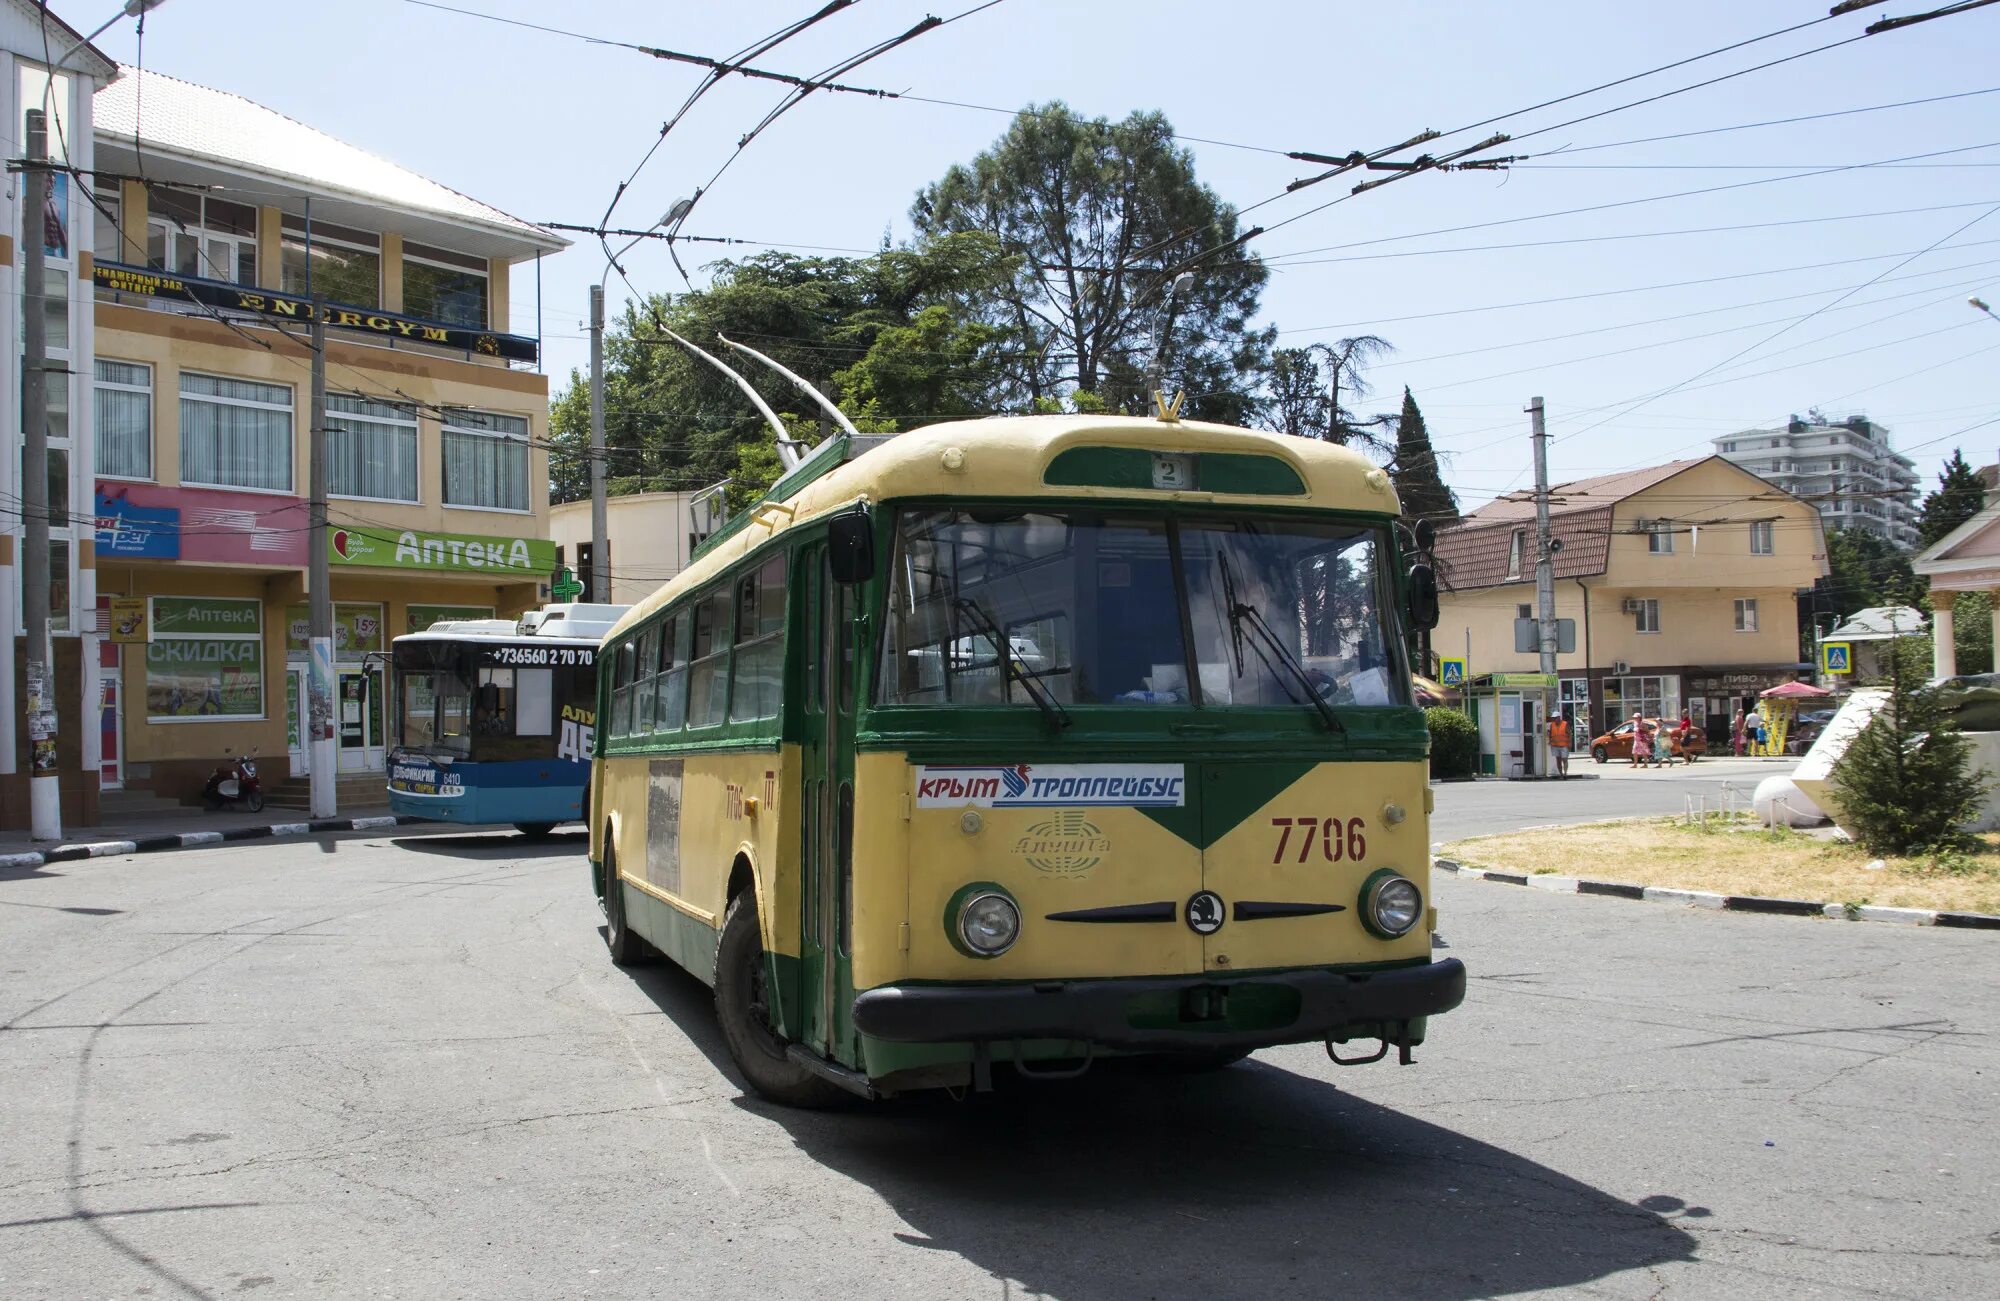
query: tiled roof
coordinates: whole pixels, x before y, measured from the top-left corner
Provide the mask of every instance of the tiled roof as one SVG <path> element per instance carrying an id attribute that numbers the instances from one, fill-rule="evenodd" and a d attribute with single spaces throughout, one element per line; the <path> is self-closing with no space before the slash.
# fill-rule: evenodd
<path id="1" fill-rule="evenodd" d="M 1662 465 L 1551 485 L 1551 516 L 1571 511 L 1600 509 L 1617 503 L 1713 457 L 1701 457 L 1666 463 Z M 1466 517 L 1467 525 L 1533 520 L 1535 513 L 1533 491 L 1525 490 L 1500 497 Z"/>
<path id="2" fill-rule="evenodd" d="M 1534 581 L 1534 540 L 1535 506 L 1532 491 L 1506 494 L 1464 518 L 1463 524 L 1439 533 L 1435 550 L 1441 588 L 1447 591 L 1467 591 L 1509 583 Z M 1613 507 L 1619 502 L 1714 457 L 1702 457 L 1554 485 L 1550 489 L 1551 535 L 1564 544 L 1555 556 L 1554 573 L 1557 581 L 1603 574 L 1608 566 Z M 1520 570 L 1515 575 L 1508 574 L 1514 530 L 1524 530 Z"/>
<path id="3" fill-rule="evenodd" d="M 563 238 L 238 95 L 128 66 L 93 98 L 95 129 L 102 136 L 133 141 L 144 123 L 141 146 L 179 153 L 400 209 L 445 217 L 502 232 L 551 250 L 567 245 Z"/>

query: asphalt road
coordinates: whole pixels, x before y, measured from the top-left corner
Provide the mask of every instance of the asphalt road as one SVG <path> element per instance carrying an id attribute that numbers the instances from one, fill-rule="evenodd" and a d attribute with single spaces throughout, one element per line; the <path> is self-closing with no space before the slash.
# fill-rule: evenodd
<path id="1" fill-rule="evenodd" d="M 2000 942 L 1989 934 L 1712 913 L 1442 880 L 1443 936 L 1475 973 L 1466 1007 L 1436 1023 L 1415 1067 L 1334 1068 L 1316 1046 L 1274 1050 L 1211 1077 L 1100 1069 L 1074 1084 L 1004 1084 L 996 1096 L 897 1102 L 835 1114 L 789 1113 L 745 1098 L 726 1066 L 701 986 L 667 969 L 627 974 L 605 960 L 577 839 L 530 847 L 507 835 L 357 835 L 317 844 L 246 844 L 0 875 L 0 1097 L 0 1297 L 792 1298 L 1717 1296 L 1987 1296 L 2000 1276 Z"/>
<path id="2" fill-rule="evenodd" d="M 1726 794 L 1732 793 L 1737 808 L 1748 808 L 1757 784 L 1766 777 L 1790 774 L 1797 760 L 1707 759 L 1679 767 L 1634 769 L 1626 761 L 1597 765 L 1585 756 L 1571 764 L 1572 778 L 1564 781 L 1513 781 L 1493 780 L 1435 783 L 1436 805 L 1431 824 L 1434 843 L 1517 830 L 1531 826 L 1682 812 L 1687 798 L 1706 799 L 1711 810 L 1721 807 Z"/>

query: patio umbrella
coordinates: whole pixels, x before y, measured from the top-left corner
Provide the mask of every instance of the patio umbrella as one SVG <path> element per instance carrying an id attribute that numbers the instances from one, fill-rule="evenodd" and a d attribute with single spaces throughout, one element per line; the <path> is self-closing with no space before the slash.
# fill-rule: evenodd
<path id="1" fill-rule="evenodd" d="M 1792 681 L 1759 693 L 1761 698 L 1778 700 L 1817 699 L 1830 697 L 1834 694 L 1830 690 L 1801 682 Z"/>

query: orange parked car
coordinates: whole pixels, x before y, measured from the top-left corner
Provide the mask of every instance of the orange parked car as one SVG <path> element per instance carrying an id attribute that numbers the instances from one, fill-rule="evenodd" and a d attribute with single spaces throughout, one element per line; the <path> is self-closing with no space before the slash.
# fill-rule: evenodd
<path id="1" fill-rule="evenodd" d="M 1634 720 L 1629 719 L 1609 731 L 1594 738 L 1589 746 L 1592 759 L 1601 764 L 1616 759 L 1630 761 Z M 1678 720 L 1653 718 L 1646 720 L 1657 727 L 1656 757 L 1664 761 L 1671 752 L 1667 739 Z M 1701 725 L 1697 724 L 1690 729 L 1685 745 L 1685 754 L 1691 759 L 1706 755 L 1707 738 Z"/>

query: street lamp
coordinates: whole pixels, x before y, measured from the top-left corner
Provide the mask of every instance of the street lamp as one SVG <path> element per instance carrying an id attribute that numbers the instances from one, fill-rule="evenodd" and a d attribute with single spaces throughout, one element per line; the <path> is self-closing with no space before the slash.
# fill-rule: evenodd
<path id="1" fill-rule="evenodd" d="M 1153 356 L 1150 371 L 1151 388 L 1156 393 L 1160 392 L 1164 383 L 1164 358 L 1171 331 L 1171 316 L 1174 299 L 1192 283 L 1194 275 L 1193 271 L 1182 271 L 1165 286 L 1163 299 L 1155 323 Z"/>
<path id="2" fill-rule="evenodd" d="M 163 4 L 166 0 L 126 0 L 120 11 L 67 49 L 51 64 L 52 68 L 60 68 L 70 57 L 123 18 L 130 17 L 140 17 Z"/>
<path id="3" fill-rule="evenodd" d="M 604 603 L 611 599 L 610 574 L 608 562 L 608 512 L 605 487 L 605 443 L 603 355 L 604 306 L 607 279 L 626 253 L 657 231 L 684 218 L 693 205 L 693 197 L 680 199 L 651 225 L 633 237 L 614 254 L 607 249 L 607 266 L 590 293 L 589 471 L 591 498 L 592 556 L 590 572 L 590 599 Z"/>
<path id="4" fill-rule="evenodd" d="M 2000 322 L 2000 315 L 1996 315 L 1991 307 L 1984 300 L 1974 295 L 1967 300 L 1969 305 L 1993 319 Z"/>

